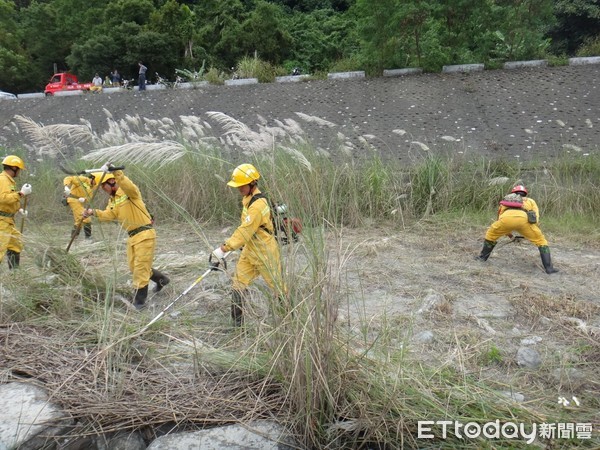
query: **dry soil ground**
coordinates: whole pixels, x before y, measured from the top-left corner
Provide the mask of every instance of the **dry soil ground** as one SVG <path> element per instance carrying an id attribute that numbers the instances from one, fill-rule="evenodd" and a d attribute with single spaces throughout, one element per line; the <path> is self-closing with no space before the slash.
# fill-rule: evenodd
<path id="1" fill-rule="evenodd" d="M 532 244 L 501 241 L 486 264 L 473 259 L 480 249 L 482 229 L 455 229 L 424 223 L 407 230 L 400 230 L 392 226 L 326 231 L 327 253 L 331 270 L 329 282 L 339 286 L 339 323 L 374 342 L 392 334 L 397 346 L 403 342 L 422 361 L 435 366 L 449 365 L 478 375 L 492 385 L 523 394 L 527 402 L 555 402 L 558 396 L 577 396 L 589 405 L 596 404 L 600 375 L 600 280 L 600 257 L 597 236 L 585 242 L 550 239 L 558 274 L 548 275 L 543 272 L 537 249 Z M 160 227 L 156 264 L 173 278 L 171 285 L 149 301 L 149 308 L 143 313 L 148 319 L 155 316 L 205 270 L 211 243 L 220 242 L 231 230 L 205 230 L 206 240 L 181 224 Z M 229 278 L 235 267 L 234 255 L 227 274 L 213 273 L 175 305 L 165 319 L 177 321 L 181 313 L 196 315 L 209 328 L 229 333 Z M 73 248 L 73 254 L 96 269 L 111 270 L 100 253 L 101 241 L 89 246 L 80 239 Z M 283 247 L 284 261 L 298 273 L 302 273 L 307 253 L 303 240 L 291 247 Z M 267 314 L 264 297 L 257 291 L 248 322 L 250 326 L 258 326 Z M 517 355 L 522 348 L 534 349 L 539 355 L 539 366 L 525 368 Z M 120 262 L 123 284 L 128 280 L 124 255 Z"/>

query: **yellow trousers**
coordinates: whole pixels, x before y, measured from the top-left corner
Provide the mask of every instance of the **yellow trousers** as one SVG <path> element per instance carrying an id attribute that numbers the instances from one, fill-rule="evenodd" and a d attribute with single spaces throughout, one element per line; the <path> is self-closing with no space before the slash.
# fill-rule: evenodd
<path id="1" fill-rule="evenodd" d="M 14 218 L 2 218 L 0 221 L 0 261 L 2 261 L 7 251 L 10 250 L 17 253 L 21 253 L 23 246 L 21 233 L 15 228 Z"/>
<path id="2" fill-rule="evenodd" d="M 68 198 L 68 204 L 72 211 L 74 220 L 75 227 L 81 223 L 91 223 L 91 216 L 83 220 L 82 215 L 84 208 L 84 204 L 80 202 L 76 199 Z"/>
<path id="3" fill-rule="evenodd" d="M 528 223 L 527 214 L 525 211 L 514 209 L 509 209 L 500 215 L 498 220 L 491 225 L 486 232 L 485 239 L 492 242 L 496 242 L 501 237 L 509 234 L 514 231 L 519 233 L 535 245 L 539 247 L 548 245 L 547 241 L 541 231 L 537 224 Z"/>
<path id="4" fill-rule="evenodd" d="M 148 285 L 152 274 L 152 266 L 155 252 L 156 238 L 156 231 L 153 229 L 143 231 L 128 239 L 127 244 L 127 256 L 129 268 L 133 275 L 133 285 L 135 289 L 139 289 Z"/>
<path id="5" fill-rule="evenodd" d="M 281 293 L 285 292 L 283 282 L 280 257 L 278 243 L 273 239 L 270 245 L 265 245 L 264 250 L 260 254 L 247 246 L 242 251 L 236 267 L 236 271 L 233 278 L 233 290 L 244 291 L 260 274 L 268 285 L 275 293 Z"/>

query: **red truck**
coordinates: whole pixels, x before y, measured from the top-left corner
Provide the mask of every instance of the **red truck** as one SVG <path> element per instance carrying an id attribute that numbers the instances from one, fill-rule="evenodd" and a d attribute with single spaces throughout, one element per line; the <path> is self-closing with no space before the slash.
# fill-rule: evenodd
<path id="1" fill-rule="evenodd" d="M 73 91 L 80 90 L 89 91 L 93 83 L 79 83 L 76 75 L 68 73 L 58 73 L 53 75 L 53 76 L 49 82 L 46 86 L 44 92 L 46 96 L 51 96 L 55 93 L 59 91 Z"/>

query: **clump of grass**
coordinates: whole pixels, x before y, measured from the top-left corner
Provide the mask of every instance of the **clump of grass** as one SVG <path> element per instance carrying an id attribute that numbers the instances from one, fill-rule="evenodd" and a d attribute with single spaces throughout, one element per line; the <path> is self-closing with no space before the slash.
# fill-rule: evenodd
<path id="1" fill-rule="evenodd" d="M 204 75 L 204 79 L 211 84 L 216 85 L 223 85 L 225 81 L 226 77 L 225 73 L 214 67 L 210 67 L 208 71 Z"/>
<path id="2" fill-rule="evenodd" d="M 534 294 L 526 291 L 520 295 L 515 296 L 510 300 L 518 316 L 525 318 L 531 322 L 536 323 L 542 318 L 563 318 L 572 317 L 584 320 L 589 320 L 600 312 L 600 306 L 589 302 L 578 300 L 568 295 L 565 295 L 559 299 L 541 294 Z"/>
<path id="3" fill-rule="evenodd" d="M 250 57 L 247 56 L 243 58 L 237 63 L 236 72 L 240 78 L 257 78 L 259 82 L 264 83 L 273 82 L 278 72 L 277 68 L 267 61 L 261 59 L 256 56 Z"/>

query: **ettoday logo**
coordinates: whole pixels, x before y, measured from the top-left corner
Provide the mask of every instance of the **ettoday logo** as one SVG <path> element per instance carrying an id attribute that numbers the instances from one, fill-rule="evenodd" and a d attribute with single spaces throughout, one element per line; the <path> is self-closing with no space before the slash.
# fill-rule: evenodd
<path id="1" fill-rule="evenodd" d="M 525 440 L 527 444 L 532 444 L 537 437 L 545 439 L 590 439 L 592 432 L 592 423 L 536 423 L 528 424 L 509 422 L 502 423 L 498 420 L 481 424 L 476 422 L 461 423 L 457 421 L 443 420 L 439 421 L 419 421 L 417 438 L 422 439 L 432 439 L 439 438 L 446 439 L 450 434 L 460 439 L 475 439 L 483 437 L 489 439 L 520 439 Z"/>

